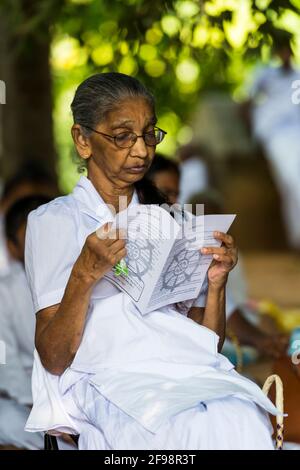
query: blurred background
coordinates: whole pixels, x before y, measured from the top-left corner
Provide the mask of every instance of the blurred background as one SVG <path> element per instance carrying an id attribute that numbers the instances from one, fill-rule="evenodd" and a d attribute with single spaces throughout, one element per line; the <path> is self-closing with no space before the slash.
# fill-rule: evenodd
<path id="1" fill-rule="evenodd" d="M 117 71 L 136 76 L 153 92 L 157 101 L 158 125 L 169 133 L 158 149 L 162 155 L 184 166 L 188 161 L 192 175 L 199 171 L 199 185 L 191 196 L 200 193 L 223 212 L 238 214 L 232 230 L 241 250 L 243 262 L 243 277 L 248 286 L 242 303 L 273 319 L 280 331 L 289 333 L 300 324 L 300 39 L 300 0 L 76 0 L 0 0 L 0 78 L 5 84 L 5 104 L 0 104 L 0 178 L 3 184 L 28 162 L 36 162 L 56 179 L 61 193 L 69 193 L 79 178 L 70 131 L 72 122 L 70 106 L 76 87 L 83 79 L 96 72 Z M 252 372 L 265 378 L 267 372 Z M 190 185 L 187 177 L 185 187 Z"/>
<path id="2" fill-rule="evenodd" d="M 263 251 L 266 269 L 273 273 L 274 297 L 281 299 L 283 277 L 279 269 L 274 271 L 268 252 L 280 251 L 284 270 L 287 250 L 300 248 L 300 227 L 294 238 L 288 232 L 297 230 L 286 219 L 284 193 L 269 156 L 268 141 L 281 126 L 284 143 L 280 142 L 283 160 L 287 159 L 290 144 L 300 160 L 300 145 L 289 137 L 289 127 L 293 126 L 300 130 L 300 121 L 295 123 L 300 115 L 298 102 L 292 103 L 292 93 L 297 97 L 297 70 L 285 80 L 263 72 L 282 65 L 280 53 L 290 46 L 292 67 L 296 69 L 300 61 L 300 0 L 286 0 L 153 0 L 149 2 L 138 0 L 0 0 L 0 79 L 6 83 L 6 104 L 0 106 L 0 174 L 3 181 L 13 175 L 24 162 L 33 160 L 43 164 L 47 170 L 57 175 L 61 192 L 70 192 L 79 177 L 70 135 L 71 118 L 70 103 L 77 84 L 92 73 L 114 70 L 137 76 L 152 90 L 157 100 L 159 126 L 168 131 L 167 137 L 159 148 L 160 153 L 175 159 L 181 146 L 193 143 L 209 162 L 209 170 L 213 175 L 214 186 L 223 197 L 224 211 L 238 213 L 233 231 L 237 237 L 240 248 L 247 251 Z M 299 263 L 290 267 L 292 273 L 298 276 L 295 285 L 293 276 L 288 285 L 289 297 L 285 302 L 293 304 L 298 296 Z M 255 108 L 270 84 L 269 103 L 255 114 Z M 269 117 L 279 112 L 278 120 L 270 131 L 259 114 Z M 263 294 L 266 287 L 254 279 L 254 291 Z M 249 269 L 254 259 L 251 255 Z"/>

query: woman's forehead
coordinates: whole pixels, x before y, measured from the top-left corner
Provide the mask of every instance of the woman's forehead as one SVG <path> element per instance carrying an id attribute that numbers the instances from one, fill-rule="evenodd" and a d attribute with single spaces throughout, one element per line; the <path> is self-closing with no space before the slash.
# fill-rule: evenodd
<path id="1" fill-rule="evenodd" d="M 111 111 L 107 115 L 105 120 L 112 128 L 121 125 L 127 125 L 129 126 L 135 124 L 156 124 L 156 118 L 154 109 L 146 99 L 137 97 L 124 100 Z"/>

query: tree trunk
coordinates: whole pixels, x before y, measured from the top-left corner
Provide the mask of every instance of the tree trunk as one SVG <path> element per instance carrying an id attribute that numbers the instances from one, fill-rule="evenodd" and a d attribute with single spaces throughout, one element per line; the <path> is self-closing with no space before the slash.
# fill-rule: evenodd
<path id="1" fill-rule="evenodd" d="M 49 60 L 50 41 L 49 24 L 44 24 L 33 31 L 24 32 L 15 25 L 12 29 L 9 10 L 2 10 L 0 17 L 0 79 L 5 81 L 6 87 L 6 104 L 0 105 L 0 121 L 2 141 L 0 148 L 0 162 L 1 174 L 5 178 L 11 175 L 27 161 L 37 161 L 54 176 L 56 155 L 54 147 L 52 113 L 51 78 Z M 37 4 L 36 0 L 23 0 L 22 5 L 23 20 L 24 24 L 32 18 L 32 7 Z"/>

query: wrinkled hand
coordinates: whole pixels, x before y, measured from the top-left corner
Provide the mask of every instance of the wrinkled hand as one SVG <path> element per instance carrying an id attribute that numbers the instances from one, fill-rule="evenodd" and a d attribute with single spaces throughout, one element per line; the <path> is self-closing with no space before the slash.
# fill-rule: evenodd
<path id="1" fill-rule="evenodd" d="M 111 223 L 107 223 L 96 231 L 88 236 L 81 252 L 81 253 L 74 266 L 73 271 L 77 276 L 85 280 L 92 285 L 96 283 L 100 279 L 115 265 L 123 258 L 126 257 L 126 247 L 125 232 L 121 229 L 111 231 Z"/>
<path id="2" fill-rule="evenodd" d="M 226 283 L 229 272 L 233 269 L 237 262 L 238 258 L 238 251 L 234 240 L 232 236 L 221 232 L 214 232 L 214 238 L 222 242 L 222 247 L 204 247 L 200 250 L 202 254 L 209 255 L 213 255 L 213 261 L 208 271 L 208 280 L 210 284 L 218 288 L 223 287 Z"/>

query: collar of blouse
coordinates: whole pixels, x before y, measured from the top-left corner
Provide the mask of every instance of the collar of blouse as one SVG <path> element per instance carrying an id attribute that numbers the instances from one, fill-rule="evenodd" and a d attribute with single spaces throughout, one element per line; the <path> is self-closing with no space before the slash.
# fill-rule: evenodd
<path id="1" fill-rule="evenodd" d="M 74 198 L 75 198 L 81 212 L 91 217 L 99 222 L 104 221 L 112 221 L 114 217 L 111 211 L 107 205 L 90 180 L 85 176 L 81 176 L 79 180 L 72 193 Z M 134 204 L 139 204 L 139 202 L 136 190 L 135 190 L 131 201 L 128 207 L 130 207 Z"/>

